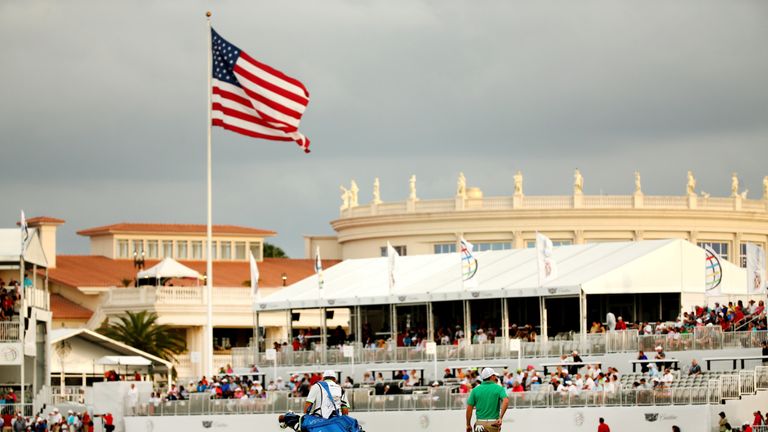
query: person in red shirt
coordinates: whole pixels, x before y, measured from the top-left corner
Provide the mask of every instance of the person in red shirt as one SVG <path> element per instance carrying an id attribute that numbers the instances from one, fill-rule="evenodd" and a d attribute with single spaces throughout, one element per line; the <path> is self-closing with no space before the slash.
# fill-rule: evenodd
<path id="1" fill-rule="evenodd" d="M 759 410 L 753 413 L 754 417 L 754 419 L 752 425 L 755 426 L 760 426 L 764 424 L 763 420 L 763 416 Z"/>
<path id="2" fill-rule="evenodd" d="M 626 323 L 621 316 L 619 316 L 616 324 L 616 328 L 614 328 L 618 331 L 623 330 L 627 330 L 627 327 Z"/>
<path id="3" fill-rule="evenodd" d="M 599 425 L 597 431 L 598 432 L 610 432 L 610 427 L 606 424 L 604 419 L 602 417 L 600 418 L 599 419 Z"/>
<path id="4" fill-rule="evenodd" d="M 82 418 L 82 423 L 84 426 L 86 432 L 94 432 L 94 424 L 88 412 L 86 411 L 85 411 Z"/>

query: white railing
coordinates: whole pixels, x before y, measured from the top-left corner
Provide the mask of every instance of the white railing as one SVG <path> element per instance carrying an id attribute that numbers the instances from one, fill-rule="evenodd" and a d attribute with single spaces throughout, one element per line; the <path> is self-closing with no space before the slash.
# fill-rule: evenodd
<path id="1" fill-rule="evenodd" d="M 40 309 L 49 310 L 49 294 L 44 289 L 38 288 L 28 287 L 24 287 L 24 300 L 27 306 L 36 307 Z"/>
<path id="2" fill-rule="evenodd" d="M 741 200 L 741 209 L 745 211 L 768 211 L 768 205 L 765 200 L 757 199 L 753 200 L 730 197 L 698 197 L 690 198 L 686 196 L 642 196 L 642 200 L 635 200 L 635 195 L 583 195 L 577 198 L 571 195 L 557 196 L 522 196 L 516 205 L 512 195 L 477 198 L 467 198 L 464 202 L 463 210 L 487 209 L 492 210 L 537 209 L 571 209 L 579 202 L 579 207 L 589 209 L 624 209 L 635 208 L 670 209 L 683 209 L 694 208 L 692 202 L 696 201 L 695 208 L 717 210 L 735 210 L 737 200 Z M 408 201 L 387 202 L 376 205 L 368 204 L 343 209 L 339 212 L 342 218 L 364 217 L 374 215 L 386 215 L 406 213 L 410 211 L 417 213 L 430 212 L 448 212 L 457 211 L 456 198 L 449 199 L 417 200 L 411 208 Z"/>
<path id="3" fill-rule="evenodd" d="M 643 201 L 643 206 L 650 208 L 659 208 L 680 209 L 688 208 L 688 198 L 684 196 L 644 196 Z"/>
<path id="4" fill-rule="evenodd" d="M 598 196 L 584 196 L 583 206 L 587 208 L 631 208 L 633 205 L 633 197 L 631 196 L 596 195 Z"/>
<path id="5" fill-rule="evenodd" d="M 109 307 L 167 305 L 205 305 L 205 287 L 200 286 L 184 287 L 163 287 L 143 286 L 136 288 L 120 288 L 114 287 L 109 289 L 104 306 Z M 213 299 L 214 305 L 230 305 L 251 307 L 251 298 L 249 289 L 245 287 L 215 287 L 213 291 Z"/>
<path id="6" fill-rule="evenodd" d="M 17 342 L 21 340 L 21 336 L 20 325 L 19 321 L 2 321 L 0 324 L 0 342 Z"/>
<path id="7" fill-rule="evenodd" d="M 718 404 L 720 400 L 708 387 L 668 388 L 657 390 L 624 390 L 611 393 L 600 391 L 582 391 L 578 393 L 558 393 L 546 390 L 549 386 L 542 386 L 542 390 L 514 393 L 510 396 L 509 409 L 538 408 L 627 406 L 682 405 Z M 301 412 L 305 399 L 291 396 L 289 392 L 281 391 L 268 392 L 267 398 L 249 399 L 211 399 L 205 396 L 192 398 L 184 401 L 168 401 L 155 404 L 143 404 L 138 411 L 138 415 L 147 416 L 282 413 L 289 410 Z M 422 393 L 391 395 L 374 395 L 372 389 L 361 388 L 350 391 L 348 395 L 351 408 L 355 412 L 394 411 L 443 410 L 462 409 L 466 407 L 467 394 L 455 393 L 448 387 L 427 390 Z"/>
<path id="8" fill-rule="evenodd" d="M 746 395 L 755 394 L 756 390 L 756 371 L 740 370 L 742 371 L 738 371 L 739 381 L 740 395 Z"/>
<path id="9" fill-rule="evenodd" d="M 576 350 L 583 356 L 588 356 L 627 352 L 634 353 L 640 350 L 652 353 L 658 345 L 665 351 L 714 350 L 733 347 L 746 348 L 760 348 L 763 341 L 768 339 L 768 331 L 722 332 L 721 327 L 702 327 L 695 329 L 695 333 L 659 335 L 639 335 L 636 330 L 631 330 L 585 335 L 583 339 L 577 334 L 568 340 L 550 340 L 546 342 L 521 342 L 522 358 L 549 358 L 567 355 Z M 324 351 L 319 349 L 293 351 L 289 347 L 277 353 L 277 364 L 281 366 L 305 366 L 323 364 L 378 363 L 433 361 L 433 356 L 427 354 L 423 347 L 407 347 L 363 348 L 359 343 L 352 343 L 354 358 L 345 358 L 340 347 L 332 347 Z M 496 343 L 480 344 L 437 345 L 437 361 L 490 360 L 508 360 L 517 356 L 509 351 L 508 345 L 498 338 Z M 271 360 L 267 361 L 263 351 L 255 357 L 251 347 L 232 348 L 231 364 L 235 367 L 248 367 L 254 364 L 272 364 Z"/>
<path id="10" fill-rule="evenodd" d="M 768 366 L 756 366 L 755 371 L 755 384 L 756 390 L 768 390 Z"/>

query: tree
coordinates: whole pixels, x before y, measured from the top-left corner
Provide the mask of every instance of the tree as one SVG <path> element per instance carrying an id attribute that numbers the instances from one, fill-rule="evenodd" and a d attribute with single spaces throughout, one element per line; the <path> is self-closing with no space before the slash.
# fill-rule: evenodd
<path id="1" fill-rule="evenodd" d="M 263 256 L 266 258 L 288 258 L 287 254 L 279 247 L 265 242 L 263 246 Z"/>
<path id="2" fill-rule="evenodd" d="M 174 331 L 169 325 L 157 324 L 158 315 L 154 312 L 142 311 L 135 313 L 127 311 L 126 315 L 118 317 L 118 322 L 110 323 L 106 321 L 97 331 L 102 334 L 132 347 L 169 361 L 175 361 L 175 356 L 186 350 L 186 340 L 182 335 Z"/>

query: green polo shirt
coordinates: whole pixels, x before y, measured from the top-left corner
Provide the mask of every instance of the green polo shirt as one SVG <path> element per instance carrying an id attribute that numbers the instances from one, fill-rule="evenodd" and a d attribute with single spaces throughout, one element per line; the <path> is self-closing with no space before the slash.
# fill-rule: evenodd
<path id="1" fill-rule="evenodd" d="M 476 407 L 476 418 L 480 420 L 495 420 L 499 418 L 501 403 L 503 399 L 507 398 L 507 394 L 502 386 L 490 380 L 486 380 L 472 390 L 466 404 Z"/>

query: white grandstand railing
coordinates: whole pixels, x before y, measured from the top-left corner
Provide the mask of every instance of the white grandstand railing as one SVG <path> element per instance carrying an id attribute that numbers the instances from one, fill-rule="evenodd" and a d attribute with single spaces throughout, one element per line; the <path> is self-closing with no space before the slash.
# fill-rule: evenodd
<path id="1" fill-rule="evenodd" d="M 509 409 L 538 408 L 586 407 L 622 406 L 695 405 L 718 404 L 720 400 L 719 396 L 708 387 L 690 387 L 688 388 L 668 388 L 656 390 L 624 390 L 615 392 L 593 391 L 584 391 L 577 393 L 560 393 L 548 390 L 513 393 L 510 397 Z M 279 413 L 290 410 L 301 413 L 305 399 L 293 397 L 286 391 L 272 391 L 265 398 L 255 399 L 229 399 L 219 400 L 206 397 L 198 397 L 183 401 L 167 401 L 156 404 L 142 404 L 136 414 L 143 416 L 193 415 Z M 392 395 L 374 395 L 372 389 L 355 389 L 349 393 L 351 409 L 358 412 L 391 411 L 447 410 L 465 408 L 468 394 L 453 393 L 447 388 L 440 388 L 419 393 Z"/>
<path id="2" fill-rule="evenodd" d="M 757 366 L 755 369 L 755 386 L 756 390 L 768 390 L 768 366 Z"/>
<path id="3" fill-rule="evenodd" d="M 552 391 L 552 386 L 544 385 L 537 391 L 514 393 L 510 395 L 509 409 L 534 408 L 587 407 L 620 406 L 717 405 L 728 399 L 739 399 L 742 395 L 754 394 L 756 390 L 767 390 L 762 386 L 768 379 L 768 367 L 758 366 L 754 370 L 720 373 L 716 379 L 708 379 L 706 386 L 675 384 L 670 388 L 645 389 L 641 390 L 627 388 L 615 392 L 603 391 L 586 391 L 562 393 Z M 155 404 L 142 404 L 135 415 L 144 416 L 235 414 L 280 413 L 290 410 L 301 413 L 305 399 L 291 396 L 288 391 L 270 391 L 265 398 L 249 399 L 211 399 L 209 393 L 193 394 L 189 401 L 166 401 Z M 365 412 L 372 411 L 452 410 L 466 408 L 467 393 L 457 393 L 458 387 L 445 386 L 436 388 L 423 387 L 413 388 L 413 394 L 375 395 L 372 387 L 355 388 L 348 391 L 348 397 L 353 410 Z"/>
<path id="4" fill-rule="evenodd" d="M 521 342 L 522 358 L 538 358 L 557 357 L 577 351 L 583 356 L 603 355 L 607 353 L 636 352 L 640 350 L 651 352 L 659 345 L 666 351 L 711 350 L 730 348 L 760 348 L 763 341 L 768 340 L 768 331 L 723 332 L 719 327 L 704 327 L 695 329 L 694 333 L 680 334 L 639 335 L 636 330 L 631 330 L 587 335 L 582 339 L 578 334 L 567 340 L 550 340 L 546 342 Z M 353 343 L 354 357 L 348 358 L 344 357 L 341 347 L 335 347 L 324 350 L 320 349 L 292 351 L 289 347 L 277 353 L 277 366 L 308 366 L 324 364 L 375 363 L 416 362 L 433 361 L 433 356 L 427 353 L 424 347 L 412 347 L 364 348 L 359 344 Z M 499 340 L 495 343 L 481 344 L 437 345 L 437 361 L 498 360 L 507 360 L 516 357 L 516 353 L 511 353 L 507 344 Z M 272 360 L 267 361 L 265 352 L 256 354 L 252 347 L 240 347 L 231 349 L 232 360 L 221 364 L 229 363 L 236 367 L 248 367 L 252 365 L 273 365 Z"/>

